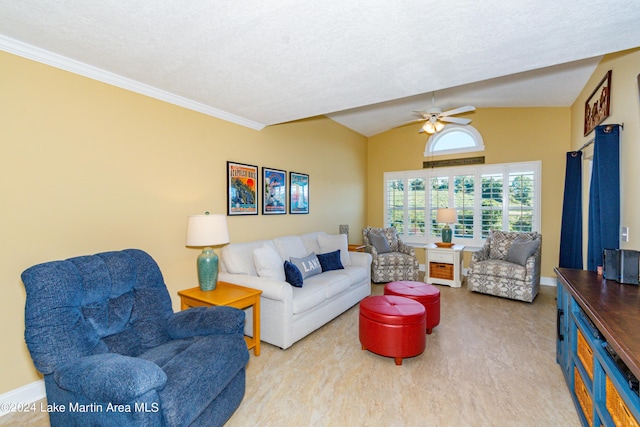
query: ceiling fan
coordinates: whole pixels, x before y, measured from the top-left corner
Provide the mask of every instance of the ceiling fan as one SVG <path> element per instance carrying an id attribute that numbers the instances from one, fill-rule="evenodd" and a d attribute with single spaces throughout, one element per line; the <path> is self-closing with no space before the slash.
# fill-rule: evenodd
<path id="1" fill-rule="evenodd" d="M 441 131 L 444 127 L 446 123 L 451 123 L 465 125 L 471 123 L 471 119 L 455 117 L 452 116 L 472 111 L 475 111 L 475 106 L 468 105 L 444 111 L 440 108 L 433 106 L 426 110 L 413 111 L 414 114 L 421 116 L 421 118 L 400 124 L 401 125 L 418 122 L 425 122 L 419 133 L 425 132 L 432 134 Z M 433 95 L 433 105 L 435 97 Z"/>

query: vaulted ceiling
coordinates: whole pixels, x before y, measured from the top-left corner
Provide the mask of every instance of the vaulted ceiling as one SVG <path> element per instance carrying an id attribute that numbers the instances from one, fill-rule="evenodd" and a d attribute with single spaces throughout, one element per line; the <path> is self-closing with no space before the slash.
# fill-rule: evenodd
<path id="1" fill-rule="evenodd" d="M 1 1 L 0 6 L 0 49 L 11 52 L 256 129 L 323 114 L 368 137 L 414 118 L 412 110 L 429 108 L 434 93 L 436 105 L 446 108 L 469 104 L 482 107 L 570 106 L 592 73 L 602 55 L 640 46 L 640 8 L 635 0 L 518 0 L 453 1 L 415 0 L 327 0 L 320 2 L 293 0 L 264 1 L 211 0 L 169 1 L 145 0 L 115 1 L 61 0 Z"/>

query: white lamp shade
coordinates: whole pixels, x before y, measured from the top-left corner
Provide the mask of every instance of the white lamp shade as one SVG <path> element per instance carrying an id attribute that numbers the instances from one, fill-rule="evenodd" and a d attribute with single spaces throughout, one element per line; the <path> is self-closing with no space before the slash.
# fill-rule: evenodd
<path id="1" fill-rule="evenodd" d="M 186 246 L 201 247 L 211 246 L 225 244 L 229 242 L 229 237 L 226 216 L 222 214 L 205 214 L 203 215 L 192 215 L 188 217 Z"/>
<path id="2" fill-rule="evenodd" d="M 450 224 L 459 222 L 458 221 L 456 208 L 440 208 L 437 210 L 436 223 L 445 223 Z"/>

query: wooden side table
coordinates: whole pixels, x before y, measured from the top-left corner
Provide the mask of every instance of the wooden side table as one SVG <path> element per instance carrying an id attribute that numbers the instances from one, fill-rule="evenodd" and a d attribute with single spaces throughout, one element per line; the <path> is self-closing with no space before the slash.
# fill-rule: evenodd
<path id="1" fill-rule="evenodd" d="M 177 292 L 181 299 L 181 310 L 199 306 L 228 306 L 240 309 L 253 308 L 253 337 L 245 336 L 248 349 L 253 349 L 256 356 L 260 356 L 260 296 L 262 291 L 244 287 L 225 282 L 219 281 L 215 289 L 210 291 L 203 291 L 198 287 L 184 290 Z"/>
<path id="2" fill-rule="evenodd" d="M 366 245 L 354 244 L 349 244 L 348 247 L 348 251 L 359 252 L 364 252 L 365 246 Z"/>

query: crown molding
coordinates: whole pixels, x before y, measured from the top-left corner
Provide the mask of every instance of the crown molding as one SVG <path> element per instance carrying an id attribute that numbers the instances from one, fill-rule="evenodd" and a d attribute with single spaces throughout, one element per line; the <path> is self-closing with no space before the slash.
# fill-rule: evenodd
<path id="1" fill-rule="evenodd" d="M 265 125 L 226 112 L 209 106 L 136 81 L 67 57 L 34 46 L 5 36 L 0 35 L 0 50 L 4 51 L 60 69 L 137 93 L 195 111 L 249 128 L 256 130 L 262 130 Z"/>

